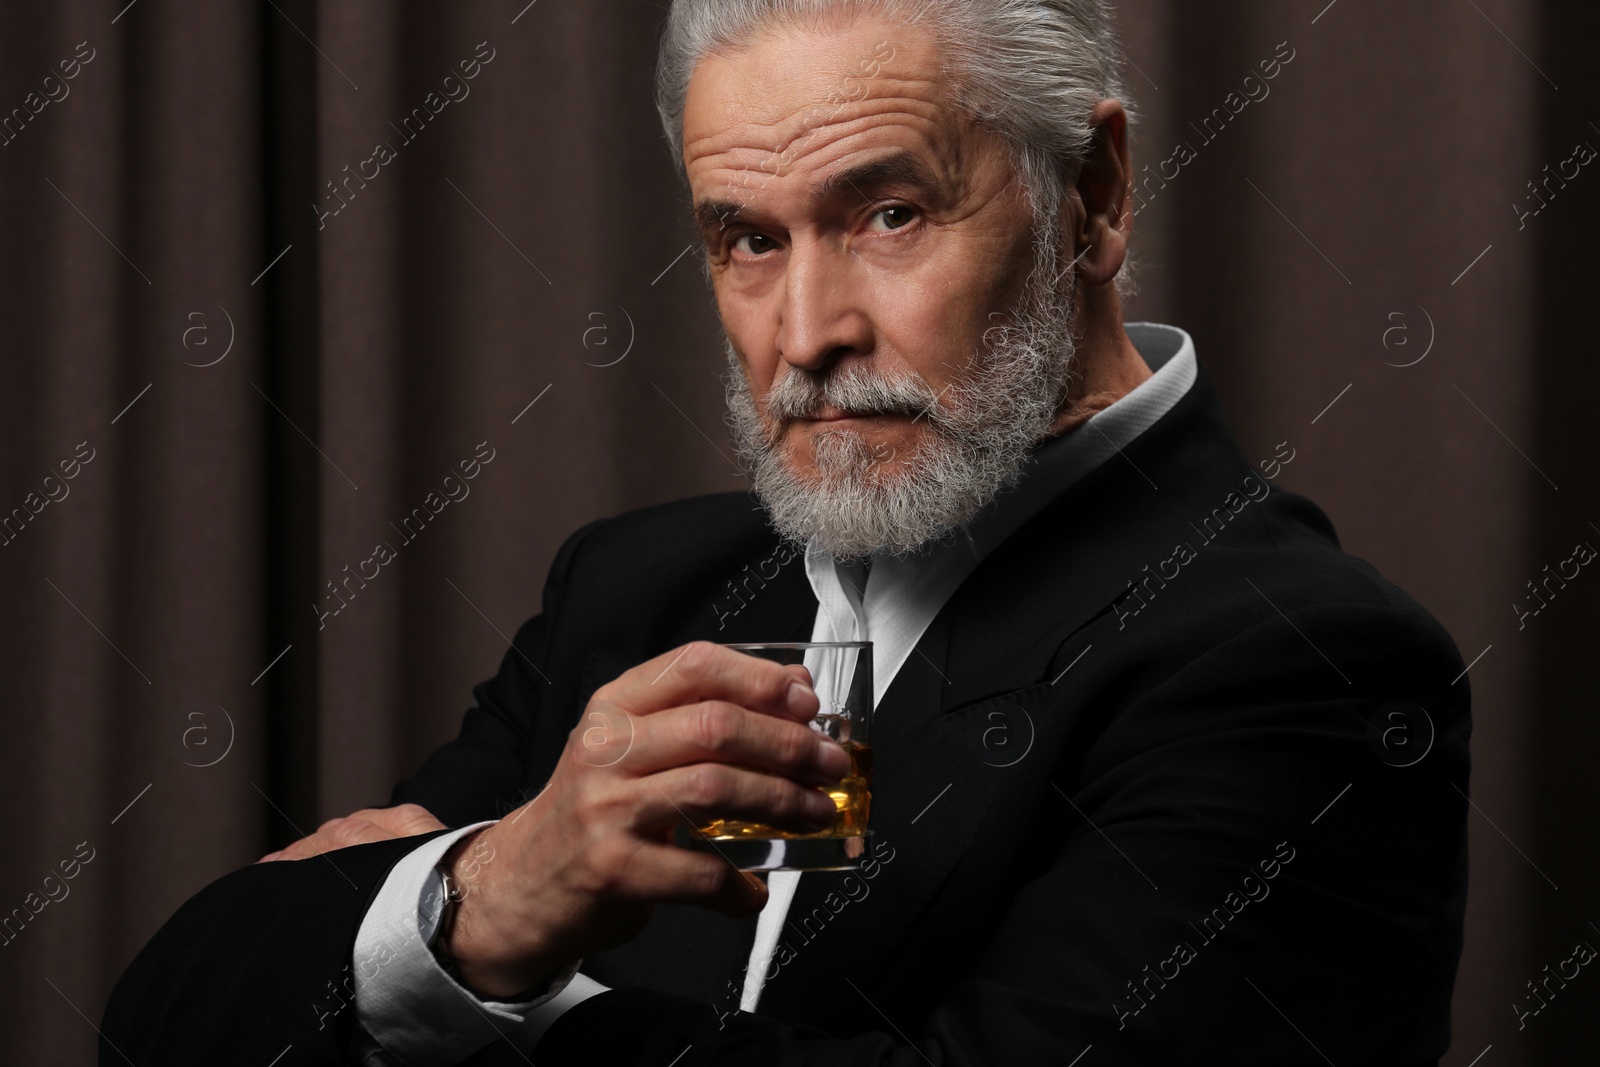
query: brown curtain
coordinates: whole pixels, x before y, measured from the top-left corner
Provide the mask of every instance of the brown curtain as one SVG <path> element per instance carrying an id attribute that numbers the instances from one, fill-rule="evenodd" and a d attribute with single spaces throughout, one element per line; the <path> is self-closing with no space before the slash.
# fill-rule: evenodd
<path id="1" fill-rule="evenodd" d="M 722 422 L 720 335 L 649 93 L 662 5 L 634 0 L 485 0 L 463 3 L 0 0 L 0 691 L 7 701 L 0 915 L 32 914 L 0 935 L 0 1046 L 7 1062 L 91 1062 L 98 1018 L 114 979 L 163 920 L 204 883 L 338 814 L 385 801 L 391 784 L 445 738 L 537 599 L 553 551 L 579 523 L 635 506 L 738 486 Z M 1247 455 L 1297 449 L 1286 483 L 1325 506 L 1350 550 L 1372 561 L 1441 617 L 1470 661 L 1476 716 L 1471 900 L 1451 1065 L 1568 1064 L 1596 1043 L 1588 975 L 1519 1032 L 1511 1003 L 1579 940 L 1600 944 L 1594 640 L 1600 629 L 1600 579 L 1576 578 L 1521 628 L 1510 606 L 1600 525 L 1590 408 L 1599 376 L 1586 337 L 1600 173 L 1557 179 L 1580 141 L 1599 147 L 1594 6 L 1525 0 L 1121 1 L 1129 84 L 1140 106 L 1138 250 L 1142 289 L 1128 315 L 1184 325 L 1218 378 Z"/>

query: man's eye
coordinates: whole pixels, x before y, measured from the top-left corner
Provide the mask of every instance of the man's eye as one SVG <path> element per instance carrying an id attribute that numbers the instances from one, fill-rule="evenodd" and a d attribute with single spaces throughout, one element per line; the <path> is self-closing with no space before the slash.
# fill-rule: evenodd
<path id="1" fill-rule="evenodd" d="M 759 234 L 747 234 L 738 238 L 734 243 L 734 248 L 738 251 L 750 255 L 759 256 L 776 248 L 777 244 L 769 238 Z"/>
<path id="2" fill-rule="evenodd" d="M 891 231 L 902 228 L 914 220 L 916 216 L 916 210 L 906 205 L 893 205 L 879 210 L 873 216 L 874 225 L 871 227 L 876 230 Z"/>

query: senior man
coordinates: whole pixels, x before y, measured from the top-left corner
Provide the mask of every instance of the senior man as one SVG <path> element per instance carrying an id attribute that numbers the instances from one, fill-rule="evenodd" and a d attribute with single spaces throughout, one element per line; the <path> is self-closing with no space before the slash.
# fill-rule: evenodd
<path id="1" fill-rule="evenodd" d="M 691 192 L 728 347 L 730 421 L 755 489 L 647 509 L 584 526 L 558 552 L 542 602 L 449 742 L 389 798 L 206 888 L 181 909 L 131 965 L 106 1009 L 102 1063 L 327 1063 L 748 1064 L 1435 1064 L 1445 1050 L 1464 908 L 1468 695 L 1455 645 L 1423 608 L 1340 547 L 1321 511 L 1273 482 L 1296 453 L 1290 441 L 1253 465 L 1234 443 L 1189 336 L 1173 327 L 1123 324 L 1117 285 L 1131 229 L 1128 127 L 1105 4 L 1083 0 L 677 0 L 662 45 L 658 104 Z M 803 725 L 818 703 L 807 674 L 719 647 L 719 641 L 871 639 L 879 685 L 871 850 L 860 871 L 754 874 L 674 844 L 676 828 L 728 816 L 812 829 L 844 754 Z"/>

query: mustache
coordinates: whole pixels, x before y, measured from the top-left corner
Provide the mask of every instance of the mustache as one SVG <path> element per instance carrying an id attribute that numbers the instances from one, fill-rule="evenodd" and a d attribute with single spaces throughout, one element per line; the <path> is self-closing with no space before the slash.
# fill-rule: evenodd
<path id="1" fill-rule="evenodd" d="M 888 414 L 939 417 L 938 397 L 923 379 L 914 375 L 891 378 L 857 367 L 836 367 L 820 372 L 792 366 L 784 375 L 773 383 L 764 400 L 769 415 L 780 422 L 817 417 L 825 406 L 853 415 Z"/>

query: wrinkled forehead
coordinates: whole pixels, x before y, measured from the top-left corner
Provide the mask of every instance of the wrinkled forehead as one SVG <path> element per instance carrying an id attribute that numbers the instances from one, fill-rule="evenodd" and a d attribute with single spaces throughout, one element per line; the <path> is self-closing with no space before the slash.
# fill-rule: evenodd
<path id="1" fill-rule="evenodd" d="M 741 46 L 704 57 L 690 80 L 684 118 L 684 160 L 692 185 L 736 174 L 746 179 L 785 175 L 804 163 L 815 167 L 873 144 L 920 151 L 945 169 L 958 165 L 964 129 L 971 121 L 954 103 L 943 45 L 929 30 L 881 18 L 860 18 L 831 25 L 772 27 Z"/>

